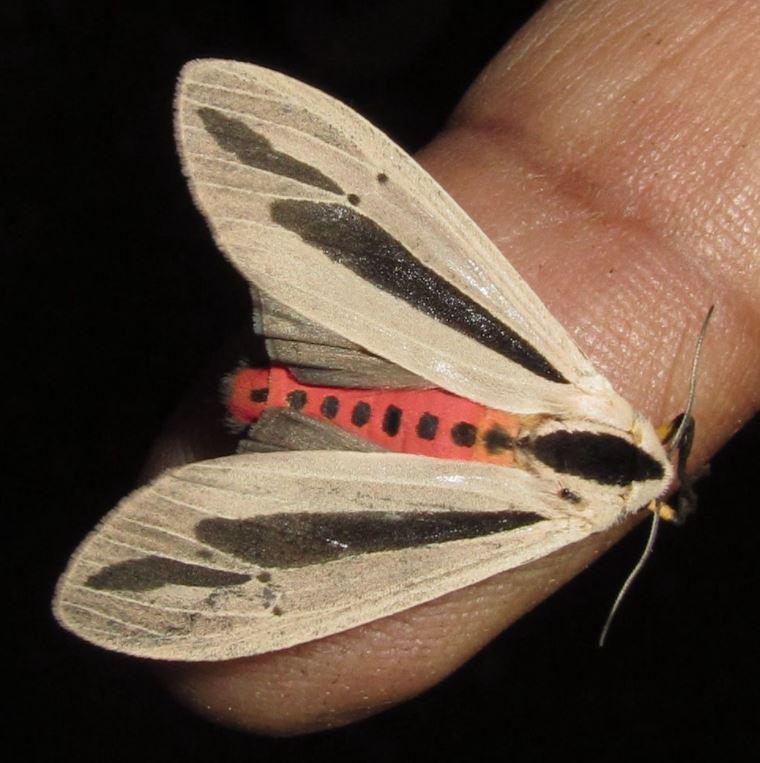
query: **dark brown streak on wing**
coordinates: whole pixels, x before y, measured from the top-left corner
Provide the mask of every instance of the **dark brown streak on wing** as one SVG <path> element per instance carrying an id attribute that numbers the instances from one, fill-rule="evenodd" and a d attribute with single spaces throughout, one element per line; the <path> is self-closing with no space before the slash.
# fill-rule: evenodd
<path id="1" fill-rule="evenodd" d="M 501 533 L 543 521 L 544 517 L 535 512 L 503 511 L 422 511 L 418 512 L 368 511 L 319 513 L 311 512 L 282 513 L 243 519 L 206 518 L 200 521 L 195 528 L 196 537 L 202 542 L 245 561 L 270 568 L 291 568 L 323 563 L 361 554 L 410 548 Z"/>
<path id="2" fill-rule="evenodd" d="M 276 149 L 266 137 L 254 131 L 242 121 L 225 115 L 216 109 L 206 107 L 196 110 L 207 131 L 221 149 L 233 153 L 239 161 L 249 166 L 283 176 L 337 194 L 343 195 L 344 191 L 338 184 L 314 167 Z"/>
<path id="3" fill-rule="evenodd" d="M 274 222 L 295 233 L 305 242 L 321 250 L 334 262 L 347 268 L 378 288 L 404 301 L 416 309 L 549 381 L 567 383 L 563 375 L 528 342 L 492 315 L 483 307 L 418 260 L 398 241 L 371 219 L 342 204 L 289 199 L 282 199 L 271 202 L 271 215 Z"/>
<path id="4" fill-rule="evenodd" d="M 198 587 L 219 587 L 243 584 L 251 580 L 250 575 L 214 569 L 208 567 L 183 562 L 153 555 L 112 564 L 89 576 L 84 585 L 97 590 L 149 591 L 171 584 Z"/>

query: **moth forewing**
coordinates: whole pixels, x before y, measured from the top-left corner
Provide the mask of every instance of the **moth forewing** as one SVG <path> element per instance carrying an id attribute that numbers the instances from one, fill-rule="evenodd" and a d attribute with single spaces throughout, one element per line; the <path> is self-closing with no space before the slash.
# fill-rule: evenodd
<path id="1" fill-rule="evenodd" d="M 256 298 L 255 328 L 264 334 L 275 362 L 296 367 L 277 376 L 301 387 L 289 401 L 265 410 L 248 446 L 258 452 L 193 464 L 168 473 L 124 499 L 82 543 L 58 584 L 53 612 L 64 626 L 100 646 L 144 657 L 185 660 L 220 660 L 275 650 L 335 633 L 394 613 L 542 557 L 608 527 L 664 492 L 673 470 L 651 425 L 617 394 L 477 226 L 412 159 L 353 111 L 326 95 L 282 75 L 247 64 L 210 60 L 192 62 L 182 70 L 176 104 L 176 131 L 184 172 L 220 247 L 250 282 Z M 388 404 L 394 424 L 370 440 L 370 404 L 361 400 L 341 431 L 336 422 L 340 393 L 358 382 L 407 394 L 432 394 L 448 410 L 475 410 L 482 427 L 455 419 L 439 433 L 440 418 L 419 405 L 420 422 L 408 424 L 401 452 L 387 452 L 402 427 L 401 408 Z M 438 436 L 450 439 L 439 458 L 418 449 Z M 325 397 L 315 409 L 311 421 L 301 409 L 310 394 Z M 270 388 L 250 389 L 264 402 Z"/>
<path id="2" fill-rule="evenodd" d="M 618 397 L 498 250 L 434 180 L 390 140 L 353 111 L 327 95 L 267 69 L 235 62 L 204 60 L 189 63 L 181 73 L 176 102 L 176 134 L 182 160 L 195 200 L 209 221 L 218 244 L 244 275 L 269 295 L 358 344 L 441 387 L 506 411 L 566 414 L 579 411 L 628 431 L 634 418 L 630 406 Z M 355 260 L 380 263 L 357 274 Z M 332 126 L 328 134 L 311 132 L 315 123 Z M 367 256 L 383 250 L 391 253 L 387 262 Z M 388 292 L 395 285 L 404 296 Z"/>
<path id="3" fill-rule="evenodd" d="M 169 473 L 125 499 L 82 544 L 59 586 L 54 613 L 64 625 L 90 641 L 110 649 L 144 657 L 190 660 L 226 659 L 275 650 L 337 632 L 407 608 L 547 554 L 611 524 L 622 511 L 621 499 L 572 507 L 557 494 L 552 483 L 522 471 L 400 454 L 304 452 L 286 454 L 241 455 L 193 464 Z M 323 528 L 314 537 L 312 525 Z"/>

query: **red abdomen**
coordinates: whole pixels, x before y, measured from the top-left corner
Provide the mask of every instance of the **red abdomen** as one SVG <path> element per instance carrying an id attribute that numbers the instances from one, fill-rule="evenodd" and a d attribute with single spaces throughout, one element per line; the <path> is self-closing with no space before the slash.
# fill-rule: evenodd
<path id="1" fill-rule="evenodd" d="M 487 461 L 507 466 L 513 465 L 513 442 L 519 435 L 520 421 L 517 415 L 491 409 L 438 388 L 418 389 L 363 389 L 305 385 L 297 381 L 284 367 L 241 369 L 233 378 L 227 405 L 234 420 L 241 423 L 254 423 L 267 408 L 289 408 L 332 424 L 392 451 L 455 459 Z"/>

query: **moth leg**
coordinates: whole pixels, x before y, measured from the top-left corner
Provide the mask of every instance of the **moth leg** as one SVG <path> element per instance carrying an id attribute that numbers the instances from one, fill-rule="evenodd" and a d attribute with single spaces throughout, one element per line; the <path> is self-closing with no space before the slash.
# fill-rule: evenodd
<path id="1" fill-rule="evenodd" d="M 646 508 L 653 513 L 657 512 L 662 520 L 675 523 L 678 523 L 678 512 L 668 504 L 658 500 L 651 500 Z"/>

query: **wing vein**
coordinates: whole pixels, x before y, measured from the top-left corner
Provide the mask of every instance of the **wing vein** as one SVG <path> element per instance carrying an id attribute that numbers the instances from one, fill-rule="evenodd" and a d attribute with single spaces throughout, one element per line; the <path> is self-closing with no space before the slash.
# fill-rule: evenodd
<path id="1" fill-rule="evenodd" d="M 97 593 L 123 603 L 161 612 L 171 612 L 182 615 L 189 614 L 196 614 L 209 619 L 219 619 L 230 617 L 245 619 L 258 616 L 250 612 L 230 611 L 216 612 L 194 608 L 172 607 L 165 604 L 157 604 L 140 600 L 117 595 L 110 591 L 98 590 Z M 79 584 L 75 584 L 71 587 L 79 589 L 91 594 L 93 590 Z M 85 609 L 90 609 L 82 605 L 68 603 L 69 605 Z M 121 623 L 117 618 L 107 618 Z M 155 635 L 163 635 L 159 632 Z"/>
<path id="2" fill-rule="evenodd" d="M 107 615 L 94 608 L 68 601 L 66 606 L 81 610 L 97 617 L 103 620 L 119 623 L 129 629 L 143 631 L 159 638 L 164 637 L 163 633 L 138 625 L 134 623 L 125 621 L 112 615 Z"/>
<path id="3" fill-rule="evenodd" d="M 237 94 L 287 106 L 290 105 L 288 101 L 280 98 L 276 98 L 262 93 L 254 93 L 248 90 L 238 88 L 234 88 L 214 83 L 205 82 L 188 78 L 184 81 L 188 84 L 199 86 L 213 90 L 217 90 L 234 94 Z M 193 99 L 193 102 L 198 102 Z"/>

